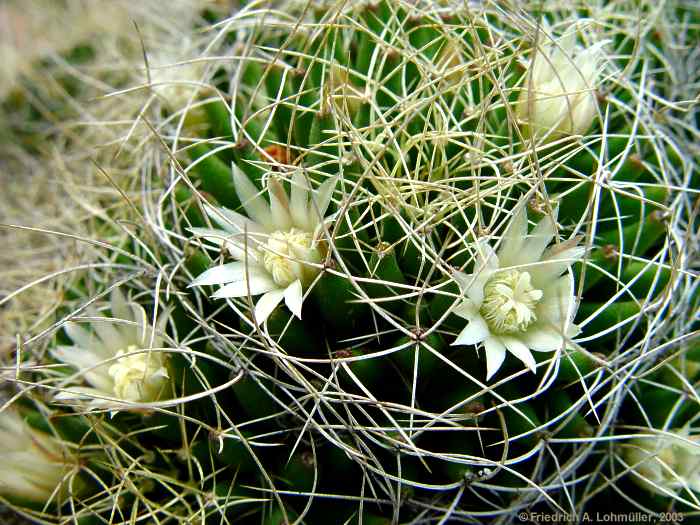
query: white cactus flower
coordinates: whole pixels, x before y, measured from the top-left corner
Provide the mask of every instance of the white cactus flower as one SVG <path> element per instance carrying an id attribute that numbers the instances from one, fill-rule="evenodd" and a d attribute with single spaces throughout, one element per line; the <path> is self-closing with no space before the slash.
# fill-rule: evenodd
<path id="1" fill-rule="evenodd" d="M 560 134 L 582 134 L 590 127 L 596 112 L 596 100 L 594 92 L 597 85 L 603 48 L 606 42 L 599 42 L 583 50 L 576 46 L 576 35 L 575 28 L 571 27 L 557 41 L 541 44 L 533 54 L 529 72 L 525 77 L 516 109 L 517 117 L 528 126 L 529 134 L 542 136 L 551 132 L 550 137 Z"/>
<path id="2" fill-rule="evenodd" d="M 263 323 L 282 300 L 296 317 L 301 318 L 303 290 L 319 272 L 325 249 L 320 239 L 321 229 L 336 183 L 336 177 L 325 181 L 314 194 L 308 186 L 305 176 L 299 171 L 292 177 L 290 198 L 278 180 L 273 177 L 268 178 L 267 185 L 270 202 L 260 195 L 253 183 L 234 165 L 233 172 L 236 190 L 248 217 L 227 209 L 205 207 L 208 215 L 222 229 L 192 228 L 192 233 L 228 251 L 237 261 L 211 268 L 200 275 L 192 282 L 191 286 L 224 285 L 214 294 L 213 298 L 233 298 L 262 295 L 256 304 L 254 313 L 257 323 Z"/>
<path id="3" fill-rule="evenodd" d="M 504 361 L 507 351 L 513 354 L 534 372 L 537 364 L 530 350 L 549 352 L 564 348 L 569 339 L 578 333 L 578 328 L 572 323 L 577 307 L 572 274 L 568 271 L 570 266 L 583 256 L 584 249 L 569 241 L 546 248 L 554 238 L 556 214 L 544 217 L 529 235 L 527 231 L 527 217 L 524 205 L 519 205 L 502 239 L 497 255 L 484 239 L 476 243 L 476 254 L 473 273 L 468 275 L 461 272 L 453 274 L 465 298 L 453 312 L 469 321 L 452 345 L 484 345 L 487 364 L 487 381 L 497 372 Z"/>
<path id="4" fill-rule="evenodd" d="M 107 320 L 90 322 L 90 330 L 73 322 L 65 323 L 65 332 L 73 342 L 74 346 L 59 346 L 51 351 L 57 360 L 75 367 L 89 386 L 72 386 L 55 397 L 60 400 L 75 399 L 91 399 L 94 406 L 115 406 L 122 409 L 127 408 L 129 402 L 146 403 L 158 400 L 170 394 L 170 381 L 166 355 L 163 351 L 149 349 L 153 335 L 153 348 L 163 348 L 162 332 L 168 315 L 163 313 L 155 328 L 151 326 L 142 307 L 136 304 L 128 304 L 120 291 L 116 288 L 111 295 L 111 313 L 113 318 L 132 322 L 128 324 Z M 123 404 L 100 399 L 106 397 L 127 402 Z"/>
<path id="5" fill-rule="evenodd" d="M 51 501 L 60 502 L 64 499 L 71 471 L 75 466 L 60 443 L 52 437 L 29 426 L 15 410 L 10 408 L 0 412 L 0 475 L 0 494 L 40 503 Z"/>
<path id="6" fill-rule="evenodd" d="M 622 459 L 631 472 L 632 478 L 639 486 L 652 492 L 667 496 L 671 493 L 676 493 L 684 489 L 700 492 L 700 436 L 690 436 L 687 429 L 675 429 L 663 434 L 636 437 L 620 446 Z"/>

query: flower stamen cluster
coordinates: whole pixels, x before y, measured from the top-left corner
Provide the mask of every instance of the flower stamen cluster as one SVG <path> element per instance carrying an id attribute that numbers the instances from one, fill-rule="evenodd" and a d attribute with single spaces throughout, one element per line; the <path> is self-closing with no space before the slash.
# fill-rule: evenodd
<path id="1" fill-rule="evenodd" d="M 129 401 L 152 400 L 158 399 L 169 377 L 160 352 L 141 351 L 134 345 L 130 345 L 126 351 L 122 350 L 117 351 L 116 355 L 118 358 L 114 364 L 109 367 L 108 372 L 114 383 L 114 393 L 116 397 Z"/>
<path id="2" fill-rule="evenodd" d="M 537 320 L 535 307 L 542 298 L 543 294 L 541 290 L 533 288 L 529 272 L 520 272 L 515 269 L 494 274 L 486 283 L 484 287 L 484 300 L 481 307 L 480 312 L 493 332 L 499 334 L 511 334 L 521 332 L 525 332 L 530 325 Z"/>
<path id="3" fill-rule="evenodd" d="M 265 246 L 260 249 L 264 267 L 272 275 L 274 282 L 280 286 L 286 287 L 302 276 L 303 268 L 301 263 L 296 261 L 298 254 L 308 252 L 312 247 L 313 240 L 312 235 L 295 228 L 288 231 L 276 231 L 271 234 Z"/>

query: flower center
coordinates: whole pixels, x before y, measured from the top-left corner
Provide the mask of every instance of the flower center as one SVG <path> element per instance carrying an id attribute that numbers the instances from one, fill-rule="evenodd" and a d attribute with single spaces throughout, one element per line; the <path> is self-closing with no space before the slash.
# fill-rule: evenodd
<path id="1" fill-rule="evenodd" d="M 261 249 L 262 260 L 265 268 L 272 276 L 275 283 L 283 288 L 298 279 L 302 279 L 304 269 L 301 263 L 312 257 L 312 235 L 306 232 L 293 228 L 288 231 L 277 231 L 271 234 L 266 244 Z"/>
<path id="2" fill-rule="evenodd" d="M 169 378 L 162 354 L 158 352 L 141 352 L 134 354 L 138 349 L 135 345 L 131 345 L 125 350 L 119 350 L 116 355 L 118 359 L 108 368 L 108 373 L 113 379 L 115 396 L 123 400 L 148 402 L 158 399 L 167 379 Z"/>
<path id="3" fill-rule="evenodd" d="M 484 298 L 480 312 L 494 334 L 511 334 L 524 332 L 537 318 L 535 312 L 535 307 L 542 297 L 542 291 L 534 288 L 531 283 L 531 277 L 529 273 L 515 270 L 509 270 L 495 273 L 486 283 L 484 287 Z"/>

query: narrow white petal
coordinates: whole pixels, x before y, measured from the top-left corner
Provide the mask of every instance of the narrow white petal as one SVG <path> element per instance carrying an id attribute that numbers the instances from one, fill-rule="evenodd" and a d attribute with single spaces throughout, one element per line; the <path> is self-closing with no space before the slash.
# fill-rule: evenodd
<path id="1" fill-rule="evenodd" d="M 558 209 L 555 209 L 552 215 L 547 215 L 541 219 L 532 232 L 527 238 L 519 254 L 517 254 L 514 264 L 521 265 L 528 265 L 539 261 L 547 245 L 551 243 L 555 234 L 555 226 Z M 529 269 L 525 268 L 526 272 Z"/>
<path id="2" fill-rule="evenodd" d="M 301 281 L 297 279 L 284 290 L 284 297 L 285 303 L 289 309 L 297 318 L 301 319 L 303 297 L 303 293 Z"/>
<path id="3" fill-rule="evenodd" d="M 129 345 L 144 346 L 148 345 L 150 342 L 150 337 L 152 328 L 150 324 L 148 315 L 143 307 L 139 304 L 133 303 L 131 306 L 133 313 L 133 318 L 137 325 L 138 326 L 122 326 L 122 333 L 126 335 L 126 337 L 131 339 L 127 341 Z"/>
<path id="4" fill-rule="evenodd" d="M 587 93 L 580 97 L 573 109 L 571 116 L 571 128 L 573 134 L 584 134 L 590 126 L 596 114 L 596 100 L 592 93 Z"/>
<path id="5" fill-rule="evenodd" d="M 200 237 L 207 241 L 211 242 L 219 246 L 223 245 L 231 235 L 231 233 L 226 231 L 208 228 L 193 227 L 188 229 L 189 231 L 197 237 Z"/>
<path id="6" fill-rule="evenodd" d="M 120 319 L 130 320 L 131 311 L 126 300 L 122 291 L 118 288 L 114 288 L 111 293 L 110 298 L 112 317 Z"/>
<path id="7" fill-rule="evenodd" d="M 247 231 L 253 233 L 263 233 L 264 230 L 258 224 L 241 214 L 223 207 L 213 207 L 205 203 L 204 206 L 205 211 L 210 218 L 225 231 L 234 234 L 239 234 Z"/>
<path id="8" fill-rule="evenodd" d="M 257 323 L 261 324 L 266 321 L 269 316 L 283 299 L 285 295 L 284 290 L 276 289 L 266 293 L 256 302 L 254 315 Z"/>
<path id="9" fill-rule="evenodd" d="M 544 352 L 550 352 L 555 351 L 563 347 L 564 340 L 561 334 L 554 329 L 539 321 L 528 328 L 528 330 L 522 335 L 522 339 L 529 348 L 535 351 Z"/>
<path id="10" fill-rule="evenodd" d="M 532 354 L 526 345 L 518 339 L 510 336 L 501 336 L 500 338 L 507 349 L 510 352 L 526 365 L 533 373 L 536 372 L 536 362 Z"/>
<path id="11" fill-rule="evenodd" d="M 257 236 L 253 236 L 249 234 L 248 236 L 239 236 L 235 239 L 227 240 L 226 247 L 232 257 L 242 262 L 246 262 L 250 265 L 257 265 L 261 262 L 257 250 L 255 248 L 265 243 L 268 237 L 267 235 L 263 237 Z"/>
<path id="12" fill-rule="evenodd" d="M 488 381 L 500 368 L 506 356 L 506 348 L 499 338 L 492 336 L 484 340 L 484 345 L 487 362 L 487 375 L 486 380 Z"/>
<path id="13" fill-rule="evenodd" d="M 315 226 L 321 222 L 330 204 L 332 195 L 338 180 L 338 177 L 332 177 L 324 182 L 318 189 L 316 195 L 312 195 L 308 213 L 311 220 L 311 224 Z"/>
<path id="14" fill-rule="evenodd" d="M 467 296 L 472 303 L 475 309 L 480 308 L 484 298 L 484 287 L 489 278 L 493 275 L 494 271 L 490 269 L 485 269 L 476 274 L 466 274 L 459 272 L 455 272 L 453 275 L 455 279 L 458 283 L 463 294 Z"/>
<path id="15" fill-rule="evenodd" d="M 527 233 L 527 219 L 526 208 L 524 204 L 519 204 L 516 209 L 508 227 L 504 233 L 498 253 L 498 257 L 501 267 L 505 267 L 514 266 L 513 261 L 516 261 L 518 255 L 522 249 Z"/>
<path id="16" fill-rule="evenodd" d="M 499 259 L 494 249 L 492 248 L 487 239 L 480 239 L 476 244 L 476 252 L 475 269 L 481 271 L 484 269 L 489 269 L 491 270 L 498 269 L 499 265 Z"/>
<path id="17" fill-rule="evenodd" d="M 243 279 L 245 274 L 245 263 L 242 261 L 239 261 L 213 267 L 200 274 L 189 286 L 196 286 L 213 285 L 236 281 Z"/>
<path id="18" fill-rule="evenodd" d="M 215 298 L 230 298 L 243 297 L 248 295 L 255 296 L 278 288 L 270 276 L 261 273 L 256 274 L 250 273 L 248 280 L 245 279 L 228 284 L 217 291 L 212 297 Z"/>
<path id="19" fill-rule="evenodd" d="M 487 324 L 480 315 L 476 315 L 470 320 L 466 326 L 460 333 L 452 344 L 453 345 L 473 345 L 481 342 L 488 338 L 490 334 Z"/>
<path id="20" fill-rule="evenodd" d="M 69 365 L 75 367 L 85 381 L 101 391 L 107 392 L 111 392 L 113 387 L 113 383 L 107 371 L 109 365 L 101 365 L 104 361 L 113 356 L 108 356 L 99 355 L 87 349 L 77 347 L 59 346 L 52 350 L 52 355 L 59 361 Z"/>
<path id="21" fill-rule="evenodd" d="M 305 231 L 308 231 L 312 228 L 308 221 L 308 201 L 309 187 L 305 175 L 300 169 L 293 176 L 291 183 L 291 196 L 290 213 L 295 226 Z"/>
<path id="22" fill-rule="evenodd" d="M 474 305 L 471 300 L 465 299 L 452 310 L 452 313 L 467 320 L 470 320 L 474 317 L 478 315 L 478 309 Z"/>
<path id="23" fill-rule="evenodd" d="M 85 381 L 97 390 L 105 393 L 108 395 L 112 395 L 114 386 L 113 382 L 107 371 L 108 367 L 106 366 L 84 373 Z"/>
<path id="24" fill-rule="evenodd" d="M 572 245 L 568 242 L 553 246 L 545 250 L 540 263 L 529 267 L 528 272 L 530 273 L 533 286 L 538 289 L 542 289 L 554 279 L 558 277 L 576 262 L 581 260 L 585 252 L 585 247 Z"/>
<path id="25" fill-rule="evenodd" d="M 60 345 L 51 350 L 52 356 L 60 362 L 73 366 L 80 370 L 97 366 L 104 361 L 106 357 L 97 353 L 93 352 L 89 349 L 76 346 L 68 346 Z"/>
<path id="26" fill-rule="evenodd" d="M 95 321 L 90 324 L 101 340 L 106 350 L 117 351 L 125 346 L 125 341 L 121 333 L 114 323 Z"/>
<path id="27" fill-rule="evenodd" d="M 168 322 L 171 317 L 172 307 L 166 307 L 161 313 L 158 318 L 156 322 L 156 336 L 154 342 L 154 347 L 160 347 L 164 346 L 163 339 L 163 335 L 165 332 Z"/>
<path id="28" fill-rule="evenodd" d="M 268 179 L 268 193 L 270 197 L 270 210 L 272 219 L 275 225 L 275 230 L 289 230 L 292 226 L 292 218 L 290 214 L 289 203 L 285 190 L 277 180 L 272 177 Z"/>
<path id="29" fill-rule="evenodd" d="M 256 187 L 240 169 L 234 163 L 232 166 L 236 191 L 241 202 L 249 217 L 269 231 L 273 231 L 275 228 L 271 215 L 270 206 L 262 196 Z"/>
<path id="30" fill-rule="evenodd" d="M 64 324 L 64 329 L 69 338 L 78 346 L 82 348 L 97 352 L 104 356 L 110 354 L 104 345 L 95 334 L 73 322 L 68 322 Z"/>
<path id="31" fill-rule="evenodd" d="M 602 40 L 585 49 L 576 57 L 576 64 L 578 69 L 577 74 L 580 75 L 588 88 L 595 88 L 597 82 L 600 62 L 605 55 L 603 47 L 608 44 L 610 40 Z"/>
<path id="32" fill-rule="evenodd" d="M 537 317 L 543 321 L 551 324 L 563 334 L 565 324 L 571 317 L 571 310 L 574 306 L 575 297 L 574 292 L 574 281 L 572 276 L 568 273 L 552 281 L 542 288 L 543 298 L 536 308 Z"/>
<path id="33" fill-rule="evenodd" d="M 456 281 L 462 291 L 466 290 L 472 283 L 474 278 L 474 274 L 467 274 L 460 271 L 454 271 L 452 274 L 453 279 Z"/>

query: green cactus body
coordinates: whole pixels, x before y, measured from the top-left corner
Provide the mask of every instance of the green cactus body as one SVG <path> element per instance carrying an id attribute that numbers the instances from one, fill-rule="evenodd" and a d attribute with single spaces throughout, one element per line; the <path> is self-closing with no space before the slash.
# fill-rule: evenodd
<path id="1" fill-rule="evenodd" d="M 641 429 L 664 431 L 685 425 L 694 441 L 697 410 L 694 388 L 700 368 L 695 345 L 697 289 L 693 145 L 697 117 L 692 94 L 681 97 L 661 80 L 690 72 L 670 50 L 690 49 L 690 43 L 651 34 L 652 12 L 620 4 L 615 15 L 583 4 L 572 11 L 541 4 L 534 14 L 487 2 L 318 2 L 244 3 L 233 11 L 215 1 L 179 28 L 177 40 L 197 41 L 173 70 L 193 66 L 198 74 L 170 82 L 190 87 L 189 108 L 162 88 L 163 61 L 157 59 L 135 89 L 119 89 L 119 97 L 143 91 L 149 99 L 135 112 L 149 124 L 146 140 L 136 124 L 124 132 L 112 121 L 107 143 L 120 145 L 113 172 L 131 174 L 98 194 L 110 204 L 79 201 L 95 230 L 84 235 L 56 233 L 97 252 L 94 263 L 62 268 L 54 276 L 84 272 L 67 286 L 58 308 L 44 311 L 34 334 L 11 335 L 24 369 L 2 362 L 11 384 L 40 409 L 27 418 L 30 426 L 62 437 L 92 476 L 93 499 L 75 499 L 56 513 L 96 511 L 102 521 L 193 523 L 331 524 L 448 523 L 514 519 L 518 510 L 589 508 L 626 486 L 616 447 Z M 170 396 L 148 396 L 150 384 L 163 384 Z M 153 52 L 146 37 L 138 43 L 139 60 Z M 686 12 L 678 38 L 694 29 Z M 681 500 L 695 513 L 700 507 L 687 493 Z M 59 145 L 69 150 L 80 142 L 71 137 Z M 16 299 L 3 290 L 0 307 Z M 682 497 L 669 493 L 667 509 Z M 52 520 L 47 505 L 38 520 Z M 67 177 L 67 192 L 80 186 Z M 166 163 L 180 161 L 185 174 Z"/>

